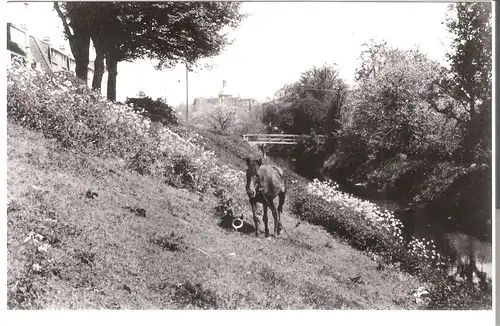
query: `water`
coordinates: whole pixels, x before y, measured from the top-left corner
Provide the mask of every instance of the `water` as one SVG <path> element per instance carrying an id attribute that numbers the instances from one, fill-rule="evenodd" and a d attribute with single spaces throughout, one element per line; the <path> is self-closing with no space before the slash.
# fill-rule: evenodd
<path id="1" fill-rule="evenodd" d="M 479 263 L 477 264 L 478 268 L 481 272 L 485 272 L 488 276 L 488 277 L 492 278 L 492 262 L 488 262 L 484 263 Z"/>
<path id="2" fill-rule="evenodd" d="M 450 273 L 456 272 L 458 264 L 462 258 L 463 261 L 468 261 L 469 257 L 468 258 L 471 245 L 478 270 L 486 273 L 489 278 L 493 278 L 492 271 L 492 245 L 460 232 L 446 232 L 433 225 L 432 220 L 433 216 L 428 216 L 415 214 L 413 217 L 416 222 L 413 226 L 413 231 L 411 235 L 416 238 L 424 238 L 434 240 L 438 250 L 444 255 L 448 255 L 452 250 L 457 256 L 456 262 L 450 271 Z M 394 201 L 388 200 L 369 200 L 384 208 L 396 212 L 402 207 Z"/>

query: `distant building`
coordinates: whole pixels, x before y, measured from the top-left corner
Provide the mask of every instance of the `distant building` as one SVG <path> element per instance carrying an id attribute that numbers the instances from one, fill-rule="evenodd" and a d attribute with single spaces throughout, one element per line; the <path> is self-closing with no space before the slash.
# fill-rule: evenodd
<path id="1" fill-rule="evenodd" d="M 8 64 L 15 57 L 21 57 L 30 62 L 32 67 L 36 69 L 41 69 L 47 71 L 63 71 L 63 70 L 75 72 L 76 64 L 75 60 L 70 51 L 68 51 L 63 47 L 56 48 L 51 45 L 49 37 L 40 40 L 31 35 L 27 35 L 26 29 L 15 25 L 11 23 L 7 23 L 7 46 Z M 91 86 L 94 73 L 94 62 L 90 61 L 88 69 L 88 77 L 87 84 Z"/>
<path id="2" fill-rule="evenodd" d="M 193 103 L 192 110 L 197 111 L 202 108 L 206 105 L 212 105 L 221 104 L 232 105 L 238 107 L 246 107 L 250 111 L 252 110 L 252 106 L 255 104 L 255 100 L 250 98 L 242 98 L 238 96 L 233 96 L 227 86 L 227 81 L 223 80 L 221 88 L 218 93 L 218 97 L 204 98 L 200 97 L 195 99 Z"/>

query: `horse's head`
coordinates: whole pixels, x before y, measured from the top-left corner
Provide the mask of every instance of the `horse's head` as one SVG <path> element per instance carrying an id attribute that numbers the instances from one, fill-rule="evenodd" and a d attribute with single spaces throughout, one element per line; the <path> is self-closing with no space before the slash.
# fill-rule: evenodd
<path id="1" fill-rule="evenodd" d="M 251 198 L 255 198 L 257 194 L 257 190 L 261 187 L 260 180 L 258 172 L 259 168 L 262 164 L 262 158 L 254 159 L 246 158 L 247 167 L 246 176 L 246 187 L 247 195 Z"/>

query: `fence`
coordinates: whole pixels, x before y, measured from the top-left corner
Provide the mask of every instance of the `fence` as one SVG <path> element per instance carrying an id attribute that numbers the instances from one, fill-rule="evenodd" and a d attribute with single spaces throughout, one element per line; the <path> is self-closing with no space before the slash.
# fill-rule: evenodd
<path id="1" fill-rule="evenodd" d="M 283 134 L 246 134 L 241 137 L 246 141 L 250 143 L 259 144 L 273 144 L 292 145 L 296 144 L 300 141 L 298 140 L 309 137 L 313 136 L 309 135 Z M 316 137 L 324 138 L 324 135 L 319 135 Z"/>

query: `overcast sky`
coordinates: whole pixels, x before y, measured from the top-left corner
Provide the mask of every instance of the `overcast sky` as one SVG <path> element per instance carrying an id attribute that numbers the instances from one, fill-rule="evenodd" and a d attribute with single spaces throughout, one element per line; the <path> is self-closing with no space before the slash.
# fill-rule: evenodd
<path id="1" fill-rule="evenodd" d="M 230 33 L 235 42 L 218 56 L 207 61 L 216 66 L 212 69 L 189 74 L 189 94 L 190 102 L 196 97 L 207 97 L 216 96 L 225 78 L 232 94 L 263 100 L 274 95 L 284 84 L 296 81 L 302 72 L 316 65 L 337 64 L 342 77 L 351 83 L 363 43 L 370 39 L 388 41 L 389 45 L 405 49 L 417 46 L 433 59 L 443 60 L 448 42 L 448 35 L 443 24 L 448 3 L 375 3 L 317 2 L 313 3 L 299 2 L 247 2 L 242 4 L 242 12 L 250 14 L 238 29 Z M 123 100 L 128 96 L 134 96 L 140 90 L 153 97 L 165 97 L 172 106 L 186 101 L 185 70 L 183 66 L 171 70 L 155 71 L 151 63 L 146 60 L 132 63 L 124 62 L 118 64 L 117 91 L 117 100 Z M 62 36 L 62 25 L 50 2 L 40 3 L 31 2 L 25 12 L 23 3 L 8 3 L 7 21 L 20 24 L 27 16 L 31 33 L 39 38 L 50 36 L 54 44 L 64 43 Z"/>

